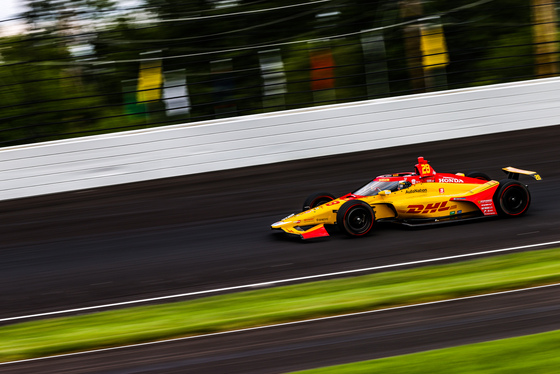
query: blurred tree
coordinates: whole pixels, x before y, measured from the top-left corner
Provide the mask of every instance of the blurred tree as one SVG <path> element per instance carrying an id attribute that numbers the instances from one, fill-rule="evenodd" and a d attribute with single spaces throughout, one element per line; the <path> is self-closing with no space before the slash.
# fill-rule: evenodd
<path id="1" fill-rule="evenodd" d="M 286 78 L 279 83 L 279 108 L 294 108 L 314 105 L 317 98 L 311 90 L 311 51 L 318 48 L 329 49 L 334 63 L 332 85 L 328 89 L 333 98 L 320 100 L 324 103 L 349 101 L 415 92 L 415 85 L 409 71 L 422 66 L 406 45 L 410 40 L 404 26 L 428 27 L 437 19 L 442 26 L 450 61 L 445 73 L 450 88 L 534 78 L 535 59 L 531 37 L 533 30 L 531 0 L 440 0 L 422 1 L 422 11 L 401 18 L 404 5 L 413 1 L 392 2 L 381 0 L 267 0 L 140 0 L 133 11 L 120 10 L 113 0 L 26 0 L 24 16 L 30 30 L 26 35 L 0 39 L 0 51 L 3 63 L 0 68 L 2 106 L 0 127 L 18 129 L 0 139 L 34 137 L 39 140 L 82 132 L 181 122 L 185 117 L 169 115 L 161 99 L 151 103 L 149 117 L 143 114 L 143 107 L 135 103 L 137 82 L 142 61 L 155 56 L 161 61 L 163 71 L 186 72 L 187 89 L 176 92 L 188 92 L 190 109 L 188 120 L 196 121 L 226 114 L 230 116 L 256 113 L 274 108 L 263 108 L 263 95 L 274 91 L 274 81 L 263 77 L 262 55 L 272 52 L 277 70 L 269 72 Z M 556 49 L 539 55 L 557 55 Z M 547 40 L 542 45 L 553 45 Z"/>
<path id="2" fill-rule="evenodd" d="M 10 46 L 2 48 L 2 55 L 5 60 L 14 62 L 1 65 L 0 78 L 3 83 L 0 89 L 1 117 L 0 142 L 22 143 L 38 140 L 56 139 L 62 134 L 91 129 L 95 125 L 92 120 L 98 115 L 96 108 L 102 104 L 101 97 L 89 96 L 95 90 L 84 83 L 79 73 L 74 69 L 51 63 L 69 58 L 69 51 L 57 44 L 41 43 L 19 36 L 1 40 Z"/>
<path id="3" fill-rule="evenodd" d="M 47 31 L 61 31 L 65 32 L 75 28 L 84 27 L 84 23 L 80 24 L 78 21 L 103 19 L 108 12 L 115 10 L 115 2 L 111 0 L 25 0 L 24 6 L 28 9 L 21 14 L 34 31 L 42 30 Z"/>
<path id="4" fill-rule="evenodd" d="M 96 27 L 111 18 L 111 11 L 115 11 L 114 2 L 106 0 L 32 0 L 25 3 L 27 9 L 23 14 L 30 32 L 14 37 L 0 39 L 0 49 L 3 59 L 6 63 L 0 66 L 0 74 L 3 84 L 0 90 L 0 96 L 2 101 L 0 142 L 17 143 L 48 140 L 63 137 L 83 135 L 89 131 L 118 126 L 113 119 L 122 112 L 115 102 L 115 94 L 120 95 L 120 88 L 116 93 L 113 88 L 106 90 L 106 83 L 112 79 L 99 79 L 100 74 L 107 74 L 107 69 L 89 68 L 92 64 L 80 61 L 94 58 L 90 43 L 97 33 Z"/>
<path id="5" fill-rule="evenodd" d="M 441 0 L 434 0 L 425 4 L 425 14 L 444 13 L 441 18 L 449 54 L 450 63 L 447 68 L 448 80 L 450 88 L 454 88 L 492 83 L 504 82 L 531 77 L 533 57 L 526 51 L 530 51 L 530 41 L 525 37 L 531 34 L 531 15 L 530 0 L 495 0 L 475 3 L 471 0 L 459 0 L 452 2 Z"/>

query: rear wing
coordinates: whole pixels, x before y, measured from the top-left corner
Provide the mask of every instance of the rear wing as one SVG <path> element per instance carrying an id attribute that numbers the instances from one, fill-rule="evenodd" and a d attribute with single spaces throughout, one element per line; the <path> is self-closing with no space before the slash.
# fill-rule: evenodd
<path id="1" fill-rule="evenodd" d="M 531 176 L 533 178 L 538 181 L 542 179 L 539 174 L 533 171 L 530 171 L 516 168 L 512 167 L 506 167 L 502 169 L 507 175 L 508 173 L 508 179 L 511 179 L 518 180 L 520 174 Z"/>

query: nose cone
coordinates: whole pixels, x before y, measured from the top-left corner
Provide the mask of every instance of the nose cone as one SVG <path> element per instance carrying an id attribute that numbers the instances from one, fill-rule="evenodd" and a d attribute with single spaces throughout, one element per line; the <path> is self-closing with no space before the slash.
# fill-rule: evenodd
<path id="1" fill-rule="evenodd" d="M 330 202 L 328 206 L 325 204 L 319 206 L 300 213 L 291 215 L 283 219 L 272 224 L 270 228 L 277 230 L 281 230 L 288 234 L 297 236 L 303 239 L 307 239 L 328 236 L 329 235 L 323 224 L 334 224 L 336 219 L 336 215 L 333 211 L 333 206 L 338 204 L 334 202 Z"/>

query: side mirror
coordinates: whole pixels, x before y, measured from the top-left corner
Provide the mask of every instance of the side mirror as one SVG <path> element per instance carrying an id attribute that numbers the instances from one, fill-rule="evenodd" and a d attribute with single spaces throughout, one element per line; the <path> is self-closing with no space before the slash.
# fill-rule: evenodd
<path id="1" fill-rule="evenodd" d="M 377 194 L 380 195 L 384 196 L 386 195 L 390 195 L 391 193 L 391 191 L 389 190 L 385 190 L 381 191 Z"/>

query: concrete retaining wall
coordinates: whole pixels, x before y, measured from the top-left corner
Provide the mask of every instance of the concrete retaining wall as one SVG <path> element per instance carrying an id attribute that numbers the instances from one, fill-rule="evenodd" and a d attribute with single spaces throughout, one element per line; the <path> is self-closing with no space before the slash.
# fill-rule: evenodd
<path id="1" fill-rule="evenodd" d="M 560 77 L 530 81 L 399 97 L 233 118 L 81 138 L 4 148 L 0 149 L 0 200 L 104 186 L 314 157 L 470 136 L 555 125 L 559 123 L 560 113 Z"/>

